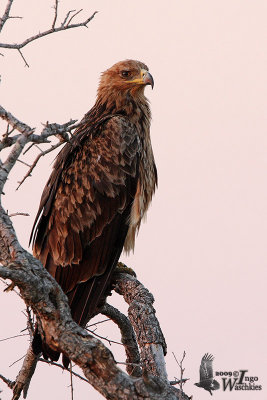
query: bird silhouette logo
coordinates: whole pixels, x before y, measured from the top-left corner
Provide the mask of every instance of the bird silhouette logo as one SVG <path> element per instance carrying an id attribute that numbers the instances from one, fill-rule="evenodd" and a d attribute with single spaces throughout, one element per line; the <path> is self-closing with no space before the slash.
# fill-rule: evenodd
<path id="1" fill-rule="evenodd" d="M 220 384 L 214 379 L 213 374 L 213 370 L 212 363 L 214 359 L 214 357 L 210 354 L 206 353 L 202 358 L 200 368 L 200 382 L 196 383 L 195 384 L 195 385 L 208 391 L 212 396 L 212 391 L 217 390 L 220 388 Z"/>

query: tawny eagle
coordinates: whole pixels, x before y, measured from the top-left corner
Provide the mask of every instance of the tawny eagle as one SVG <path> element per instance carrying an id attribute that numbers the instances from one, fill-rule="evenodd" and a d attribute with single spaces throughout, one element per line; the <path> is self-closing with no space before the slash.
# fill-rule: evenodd
<path id="1" fill-rule="evenodd" d="M 152 76 L 148 71 L 148 67 L 140 61 L 126 60 L 116 64 L 102 74 L 99 86 L 95 105 L 84 117 L 70 142 L 66 144 L 58 155 L 51 175 L 44 189 L 32 233 L 34 254 L 61 286 L 68 297 L 73 318 L 80 326 L 85 326 L 89 319 L 98 312 L 107 295 L 113 273 L 123 248 L 128 252 L 134 248 L 135 236 L 139 228 L 141 220 L 147 210 L 157 183 L 157 173 L 150 138 L 150 123 L 151 117 L 149 105 L 144 93 L 145 86 L 154 84 Z M 58 355 L 48 350 L 49 357 L 57 359 Z"/>

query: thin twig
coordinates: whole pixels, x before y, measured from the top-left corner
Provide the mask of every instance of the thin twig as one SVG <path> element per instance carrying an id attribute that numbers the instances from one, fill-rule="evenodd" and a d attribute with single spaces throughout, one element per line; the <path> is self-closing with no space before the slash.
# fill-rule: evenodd
<path id="1" fill-rule="evenodd" d="M 9 132 L 9 122 L 7 125 L 7 129 L 5 134 L 2 136 L 6 137 L 10 135 L 12 133 L 14 133 L 12 132 L 16 129 L 13 127 Z"/>
<path id="2" fill-rule="evenodd" d="M 34 333 L 35 330 L 34 325 L 34 313 L 32 317 L 31 309 L 27 306 L 26 308 L 27 318 L 27 327 L 29 334 L 32 340 Z"/>
<path id="3" fill-rule="evenodd" d="M 20 48 L 17 48 L 17 49 L 25 64 L 25 66 L 29 68 L 29 65 L 26 60 Z M 1 48 L 1 43 L 0 46 Z"/>
<path id="4" fill-rule="evenodd" d="M 15 212 L 17 213 L 8 214 L 9 217 L 20 216 L 30 216 L 30 214 L 21 212 Z"/>
<path id="5" fill-rule="evenodd" d="M 0 150 L 6 147 L 9 147 L 16 143 L 21 137 L 21 135 L 16 135 L 10 138 L 9 135 L 16 129 L 21 133 L 26 136 L 27 140 L 34 143 L 49 143 L 48 137 L 53 136 L 59 136 L 61 141 L 69 141 L 68 134 L 72 137 L 72 131 L 79 127 L 80 123 L 76 124 L 77 120 L 71 120 L 67 122 L 62 124 L 52 123 L 46 123 L 43 129 L 39 135 L 34 134 L 35 129 L 17 119 L 14 115 L 7 111 L 0 105 L 0 118 L 8 122 L 8 125 L 13 128 L 11 132 L 9 132 L 9 126 L 7 132 L 3 135 L 3 139 L 0 143 Z M 24 151 L 23 155 L 32 147 L 30 146 Z"/>
<path id="6" fill-rule="evenodd" d="M 55 0 L 55 4 L 54 6 L 55 12 L 54 19 L 52 24 L 52 28 L 53 30 L 55 29 L 56 19 L 57 21 L 58 7 L 58 0 Z"/>
<path id="7" fill-rule="evenodd" d="M 6 8 L 4 13 L 1 19 L 0 20 L 0 33 L 4 25 L 7 20 L 7 19 L 11 18 L 9 16 L 10 11 L 13 1 L 14 0 L 8 0 Z"/>
<path id="8" fill-rule="evenodd" d="M 0 342 L 6 341 L 11 339 L 20 337 L 25 336 L 30 336 L 27 334 L 21 334 L 13 336 L 7 338 L 1 339 L 0 338 Z"/>
<path id="9" fill-rule="evenodd" d="M 52 146 L 48 149 L 46 151 L 42 151 L 35 159 L 32 165 L 29 169 L 25 176 L 23 178 L 19 183 L 18 187 L 16 189 L 17 191 L 24 182 L 31 174 L 31 173 L 37 164 L 41 157 L 49 153 L 57 148 L 63 144 L 64 143 L 60 142 Z"/>
<path id="10" fill-rule="evenodd" d="M 23 19 L 23 17 L 19 16 L 9 16 L 8 19 Z"/>
<path id="11" fill-rule="evenodd" d="M 0 118 L 7 121 L 9 125 L 10 125 L 21 133 L 29 135 L 34 132 L 34 129 L 36 128 L 32 128 L 28 125 L 22 122 L 15 117 L 9 112 L 5 110 L 1 105 L 0 108 Z"/>
<path id="12" fill-rule="evenodd" d="M 189 378 L 184 378 L 181 380 L 176 379 L 173 381 L 168 382 L 171 384 L 169 385 L 176 385 L 181 383 L 182 382 L 183 384 L 186 383 L 187 380 L 188 382 Z"/>
<path id="13" fill-rule="evenodd" d="M 98 322 L 96 322 L 92 324 L 90 324 L 86 326 L 87 328 L 100 324 L 104 323 L 108 321 L 111 321 L 111 319 L 109 318 L 106 319 Z"/>
<path id="14" fill-rule="evenodd" d="M 0 277 L 0 281 L 6 286 L 6 288 L 4 291 L 8 291 L 6 289 L 8 289 L 10 286 L 11 285 L 6 282 L 1 278 Z M 13 292 L 16 294 L 21 298 L 21 296 L 19 292 L 14 289 L 13 288 Z"/>
<path id="15" fill-rule="evenodd" d="M 127 365 L 132 366 L 140 367 L 140 364 L 132 363 L 122 362 L 116 361 L 115 360 L 116 364 L 122 365 L 126 365 L 127 367 Z"/>
<path id="16" fill-rule="evenodd" d="M 72 19 L 76 16 L 82 11 L 84 10 L 82 9 L 81 9 L 78 11 L 74 14 L 73 14 L 66 25 L 67 26 L 69 26 L 71 21 L 72 21 Z"/>
<path id="17" fill-rule="evenodd" d="M 122 346 L 124 345 L 120 342 L 115 341 L 110 339 L 107 338 L 109 337 L 104 337 L 98 334 L 94 331 L 86 328 L 86 330 L 90 333 L 94 335 L 100 339 L 107 341 L 109 344 L 110 346 L 113 342 L 113 344 L 117 344 Z"/>
<path id="18" fill-rule="evenodd" d="M 43 151 L 40 146 L 39 147 L 36 143 L 35 146 L 40 152 L 41 153 L 43 153 Z"/>
<path id="19" fill-rule="evenodd" d="M 27 167 L 31 167 L 31 165 L 30 165 L 24 161 L 23 161 L 19 159 L 17 159 L 17 162 L 19 162 L 27 166 Z"/>
<path id="20" fill-rule="evenodd" d="M 97 12 L 96 10 L 91 16 L 84 21 L 80 23 L 72 24 L 69 25 L 65 23 L 65 24 L 53 29 L 54 28 L 51 28 L 43 32 L 41 32 L 29 38 L 18 44 L 2 43 L 0 43 L 0 48 L 13 49 L 21 50 L 19 49 L 21 49 L 30 43 L 36 40 L 46 36 L 52 33 L 54 33 L 69 29 L 71 29 L 81 27 L 87 27 L 88 23 L 93 19 Z M 27 64 L 25 60 L 24 60 L 26 64 Z"/>
<path id="21" fill-rule="evenodd" d="M 6 378 L 2 375 L 0 373 L 0 379 L 7 384 L 7 385 L 11 390 L 14 386 L 15 382 L 10 380 Z"/>
<path id="22" fill-rule="evenodd" d="M 75 10 L 69 10 L 66 15 L 66 16 L 61 25 L 61 27 L 64 27 L 71 13 L 77 11 Z"/>
<path id="23" fill-rule="evenodd" d="M 32 147 L 36 145 L 35 143 L 31 143 L 29 147 L 23 152 L 23 155 L 25 155 Z"/>
<path id="24" fill-rule="evenodd" d="M 173 356 L 174 356 L 175 360 L 178 365 L 180 369 L 180 375 L 179 384 L 181 392 L 183 391 L 183 385 L 185 382 L 185 380 L 183 378 L 183 374 L 185 370 L 185 368 L 183 368 L 183 362 L 185 358 L 186 354 L 186 352 L 184 351 L 182 359 L 180 362 L 178 361 L 174 353 L 175 352 L 172 352 Z"/>
<path id="25" fill-rule="evenodd" d="M 26 354 L 24 354 L 24 355 L 15 361 L 11 364 L 8 366 L 11 367 L 24 358 L 25 358 Z"/>
<path id="26" fill-rule="evenodd" d="M 67 371 L 71 372 L 69 368 L 66 369 L 64 366 L 58 363 L 52 361 L 46 360 L 42 358 L 39 358 L 38 361 L 40 361 L 44 363 L 46 363 L 50 365 L 59 367 L 60 368 L 65 371 L 67 370 Z M 77 377 L 86 382 L 89 383 L 89 381 L 88 380 L 77 373 L 73 371 L 72 370 L 72 374 Z"/>
<path id="27" fill-rule="evenodd" d="M 70 379 L 71 395 L 71 400 L 74 400 L 74 396 L 73 385 L 73 380 L 72 367 L 72 363 L 70 360 L 70 369 L 69 367 L 70 371 Z"/>

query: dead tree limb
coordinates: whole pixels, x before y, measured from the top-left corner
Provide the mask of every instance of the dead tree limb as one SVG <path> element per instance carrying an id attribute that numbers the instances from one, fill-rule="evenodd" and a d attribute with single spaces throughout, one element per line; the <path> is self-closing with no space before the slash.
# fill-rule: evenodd
<path id="1" fill-rule="evenodd" d="M 24 359 L 22 367 L 19 372 L 12 388 L 13 392 L 13 395 L 12 400 L 18 400 L 20 397 L 22 391 L 23 393 L 23 398 L 26 398 L 29 387 L 31 380 L 32 377 L 35 371 L 38 359 L 38 358 L 33 352 L 31 345 L 30 346 Z"/>
<path id="2" fill-rule="evenodd" d="M 140 362 L 140 356 L 138 346 L 136 340 L 135 334 L 132 326 L 128 318 L 122 313 L 117 309 L 106 303 L 101 312 L 104 315 L 108 317 L 117 324 L 120 330 L 121 334 L 121 341 L 125 348 L 126 356 L 126 369 L 129 375 L 139 377 L 142 375 L 142 370 Z"/>
<path id="3" fill-rule="evenodd" d="M 153 306 L 154 299 L 152 294 L 134 277 L 128 274 L 124 274 L 118 273 L 115 278 L 117 283 L 114 289 L 125 298 L 124 299 L 129 305 L 128 313 L 129 319 L 135 331 L 141 353 L 141 361 L 147 372 L 159 377 L 167 381 L 167 375 L 164 357 L 167 348 L 166 343 L 157 319 L 155 315 L 155 310 Z"/>
<path id="4" fill-rule="evenodd" d="M 58 15 L 58 0 L 55 0 L 54 10 L 54 14 L 51 26 L 51 28 L 30 37 L 26 39 L 20 43 L 0 43 L 0 48 L 17 50 L 22 58 L 25 64 L 25 66 L 30 67 L 24 56 L 21 50 L 30 43 L 41 38 L 54 33 L 59 32 L 66 30 L 75 28 L 84 27 L 88 28 L 89 22 L 93 19 L 97 12 L 96 10 L 92 15 L 81 22 L 73 23 L 71 25 L 71 21 L 83 10 L 70 10 L 67 14 L 62 23 L 57 27 L 56 26 Z M 10 11 L 13 1 L 14 0 L 8 0 L 4 13 L 0 20 L 0 33 L 8 19 L 15 18 L 22 18 L 20 17 L 10 17 Z M 71 17 L 69 16 L 74 13 Z"/>
<path id="5" fill-rule="evenodd" d="M 39 319 L 47 344 L 54 349 L 64 353 L 83 370 L 84 374 L 92 386 L 100 392 L 104 397 L 117 400 L 124 399 L 141 399 L 145 398 L 156 399 L 178 399 L 179 391 L 170 385 L 164 378 L 147 374 L 142 378 L 132 378 L 118 368 L 111 352 L 98 340 L 90 335 L 72 320 L 66 296 L 56 282 L 37 260 L 22 248 L 17 241 L 11 222 L 4 210 L 0 208 L 0 236 L 1 250 L 5 247 L 6 251 L 1 251 L 1 261 L 4 265 L 0 267 L 0 276 L 5 279 L 10 279 L 18 286 L 21 296 L 27 305 L 31 307 Z M 123 277 L 121 276 L 119 286 L 123 292 Z M 137 288 L 133 286 L 136 296 Z M 134 298 L 134 292 L 129 296 Z M 129 281 L 127 277 L 124 282 Z"/>

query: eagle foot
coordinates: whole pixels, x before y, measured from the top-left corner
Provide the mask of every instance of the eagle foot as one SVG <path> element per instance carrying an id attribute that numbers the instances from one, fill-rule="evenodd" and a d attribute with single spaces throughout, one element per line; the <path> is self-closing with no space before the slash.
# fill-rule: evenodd
<path id="1" fill-rule="evenodd" d="M 115 275 L 117 273 L 126 273 L 135 277 L 136 277 L 136 273 L 135 272 L 132 268 L 128 267 L 123 263 L 118 261 L 117 266 L 114 271 Z"/>

